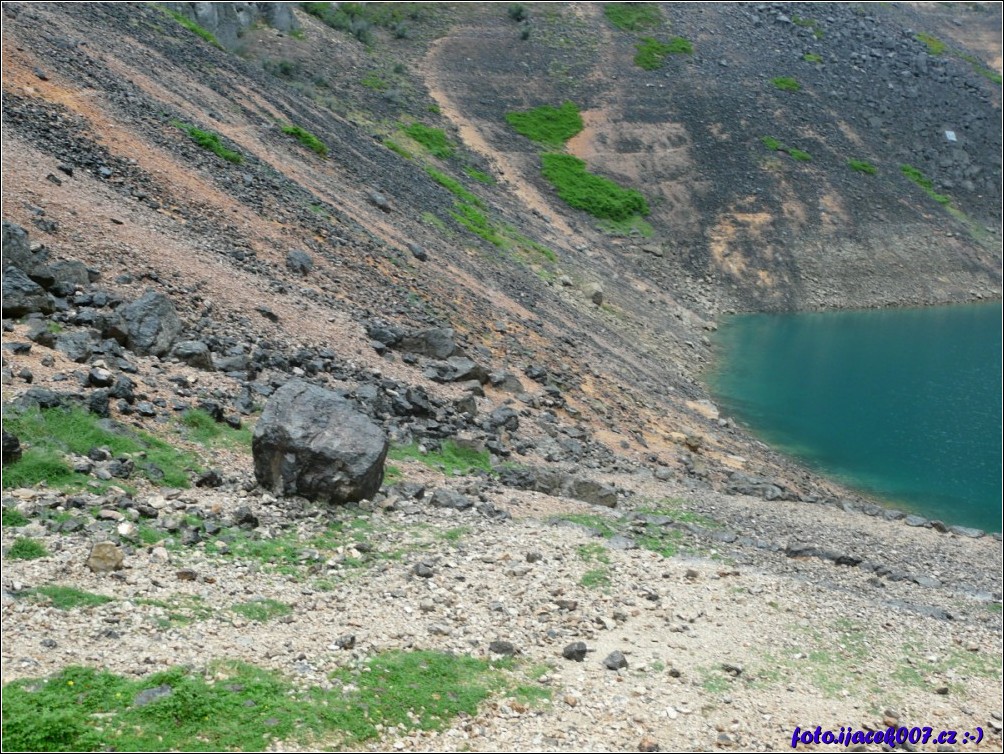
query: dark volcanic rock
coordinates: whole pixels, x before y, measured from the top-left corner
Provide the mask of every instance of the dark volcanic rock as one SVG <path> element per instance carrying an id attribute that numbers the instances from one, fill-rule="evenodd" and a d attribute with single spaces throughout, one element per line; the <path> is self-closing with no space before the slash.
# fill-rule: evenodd
<path id="1" fill-rule="evenodd" d="M 388 343 L 380 338 L 375 338 L 400 350 L 437 359 L 447 359 L 457 353 L 458 349 L 454 339 L 454 331 L 450 328 L 431 328 L 426 330 L 417 331 L 404 336 L 395 344 Z"/>
<path id="2" fill-rule="evenodd" d="M 296 274 L 301 275 L 305 275 L 313 269 L 313 261 L 310 255 L 304 251 L 300 250 L 293 250 L 287 254 L 285 262 L 287 269 Z"/>
<path id="3" fill-rule="evenodd" d="M 187 340 L 177 343 L 172 350 L 172 354 L 179 359 L 193 367 L 209 371 L 213 371 L 213 364 L 211 352 L 207 344 L 201 341 Z"/>
<path id="4" fill-rule="evenodd" d="M 253 450 L 256 477 L 261 484 L 282 495 L 296 495 L 337 504 L 356 501 L 373 496 L 379 489 L 389 442 L 381 430 L 343 398 L 334 393 L 298 380 L 292 380 L 275 392 L 267 403 L 254 431 Z"/>
<path id="5" fill-rule="evenodd" d="M 32 272 L 36 263 L 36 257 L 31 251 L 27 232 L 19 225 L 4 220 L 2 224 L 2 254 L 4 271 L 10 266 L 15 266 L 27 274 Z"/>
<path id="6" fill-rule="evenodd" d="M 171 301 L 164 294 L 148 291 L 139 299 L 119 309 L 116 319 L 111 328 L 111 337 L 140 355 L 151 354 L 161 356 L 167 353 L 182 330 L 182 324 Z"/>
<path id="7" fill-rule="evenodd" d="M 51 313 L 55 307 L 53 299 L 43 288 L 33 281 L 20 268 L 11 266 L 4 270 L 2 285 L 2 317 L 20 317 L 33 312 Z"/>
<path id="8" fill-rule="evenodd" d="M 19 439 L 16 435 L 3 430 L 2 435 L 2 464 L 5 465 L 18 461 L 21 457 L 22 452 Z"/>

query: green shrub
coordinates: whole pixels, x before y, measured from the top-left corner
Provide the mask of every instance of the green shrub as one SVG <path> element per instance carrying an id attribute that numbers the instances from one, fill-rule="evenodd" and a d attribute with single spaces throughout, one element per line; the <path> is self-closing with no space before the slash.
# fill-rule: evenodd
<path id="1" fill-rule="evenodd" d="M 811 29 L 814 37 L 818 40 L 824 38 L 824 32 L 821 25 L 817 20 L 793 14 L 792 21 L 795 25 L 802 27 Z"/>
<path id="2" fill-rule="evenodd" d="M 478 208 L 465 202 L 459 202 L 455 205 L 455 209 L 448 212 L 458 223 L 494 245 L 501 247 L 505 245 L 505 241 L 498 233 L 494 226 Z"/>
<path id="3" fill-rule="evenodd" d="M 795 160 L 806 162 L 812 160 L 811 154 L 803 150 L 795 148 L 787 147 L 785 151 Z"/>
<path id="4" fill-rule="evenodd" d="M 173 125 L 187 133 L 192 140 L 201 147 L 213 153 L 227 161 L 237 164 L 243 162 L 243 156 L 237 152 L 226 148 L 223 144 L 219 135 L 210 131 L 205 131 L 194 126 L 176 121 L 172 121 Z"/>
<path id="5" fill-rule="evenodd" d="M 647 3 L 606 3 L 603 7 L 605 17 L 616 27 L 624 31 L 633 32 L 642 31 L 659 26 L 662 21 L 662 17 L 658 5 Z"/>
<path id="6" fill-rule="evenodd" d="M 624 189 L 609 179 L 589 173 L 586 169 L 585 162 L 571 155 L 555 153 L 548 153 L 541 156 L 543 176 L 557 189 L 559 197 L 569 205 L 602 219 L 625 220 L 634 215 L 646 215 L 650 212 L 647 202 L 641 193 L 633 189 Z"/>
<path id="7" fill-rule="evenodd" d="M 70 587 L 55 585 L 45 585 L 28 590 L 25 594 L 29 596 L 40 596 L 46 598 L 56 609 L 67 610 L 79 607 L 93 607 L 112 602 L 113 598 L 80 590 Z"/>
<path id="8" fill-rule="evenodd" d="M 492 185 L 496 183 L 495 179 L 490 175 L 470 166 L 465 166 L 464 171 L 468 176 L 481 183 L 489 185 Z"/>
<path id="9" fill-rule="evenodd" d="M 643 37 L 636 45 L 636 53 L 634 63 L 645 70 L 655 70 L 661 67 L 666 57 L 671 54 L 691 54 L 694 46 L 687 40 L 681 37 L 674 37 L 667 44 L 650 37 Z"/>
<path id="10" fill-rule="evenodd" d="M 814 63 L 820 63 L 824 60 L 821 55 L 813 53 L 807 53 L 803 55 L 803 60 L 807 62 Z"/>
<path id="11" fill-rule="evenodd" d="M 375 73 L 369 73 L 364 75 L 360 82 L 365 87 L 378 91 L 384 91 L 388 89 L 389 85 L 385 80 Z"/>
<path id="12" fill-rule="evenodd" d="M 514 4 L 509 6 L 507 13 L 510 19 L 517 22 L 522 22 L 528 18 L 528 13 L 525 7 L 521 4 Z"/>
<path id="13" fill-rule="evenodd" d="M 773 151 L 780 151 L 783 149 L 783 145 L 780 141 L 775 138 L 767 136 L 761 137 L 761 139 L 764 145 L 769 149 Z"/>
<path id="14" fill-rule="evenodd" d="M 797 80 L 791 77 L 778 77 L 771 79 L 771 83 L 778 89 L 784 91 L 799 91 L 801 87 Z"/>
<path id="15" fill-rule="evenodd" d="M 584 125 L 579 110 L 574 103 L 567 101 L 557 108 L 545 105 L 527 111 L 507 113 L 506 121 L 519 133 L 534 141 L 549 147 L 562 147 L 566 141 L 582 131 Z"/>
<path id="16" fill-rule="evenodd" d="M 15 559 L 22 559 L 26 560 L 42 558 L 48 555 L 48 551 L 42 543 L 34 539 L 26 537 L 18 537 L 13 544 L 8 552 L 8 557 Z"/>
<path id="17" fill-rule="evenodd" d="M 327 155 L 328 149 L 326 145 L 319 139 L 311 133 L 300 127 L 295 125 L 290 125 L 282 127 L 283 133 L 294 137 L 304 146 L 323 157 Z"/>
<path id="18" fill-rule="evenodd" d="M 860 160 L 850 159 L 847 163 L 852 170 L 870 175 L 873 175 L 877 173 L 877 168 L 869 162 Z"/>
<path id="19" fill-rule="evenodd" d="M 811 155 L 806 151 L 788 146 L 784 144 L 775 138 L 766 136 L 760 138 L 762 142 L 769 150 L 776 151 L 781 151 L 786 153 L 797 161 L 811 161 Z"/>
<path id="20" fill-rule="evenodd" d="M 173 19 L 182 26 L 219 49 L 223 49 L 223 47 L 212 33 L 194 21 L 179 13 L 159 5 L 158 9 Z"/>
<path id="21" fill-rule="evenodd" d="M 288 604 L 271 599 L 260 599 L 234 605 L 229 609 L 249 620 L 264 623 L 274 618 L 286 616 L 292 614 L 292 609 Z"/>
<path id="22" fill-rule="evenodd" d="M 329 27 L 345 32 L 353 36 L 362 43 L 369 46 L 374 42 L 371 29 L 372 25 L 367 17 L 368 11 L 364 4 L 352 2 L 340 3 L 335 8 L 328 2 L 301 2 L 301 7 L 305 12 L 318 18 Z"/>
<path id="23" fill-rule="evenodd" d="M 427 149 L 433 155 L 442 159 L 448 159 L 454 152 L 454 147 L 449 141 L 444 131 L 440 129 L 428 126 L 416 122 L 404 129 L 404 133 Z"/>

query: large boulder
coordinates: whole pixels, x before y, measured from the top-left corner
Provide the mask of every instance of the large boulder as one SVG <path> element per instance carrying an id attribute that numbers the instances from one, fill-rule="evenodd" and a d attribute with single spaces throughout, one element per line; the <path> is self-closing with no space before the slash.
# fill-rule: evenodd
<path id="1" fill-rule="evenodd" d="M 358 501 L 375 495 L 382 482 L 388 442 L 382 430 L 339 395 L 300 380 L 292 380 L 275 392 L 268 401 L 254 431 L 252 448 L 256 478 L 261 485 L 281 495 L 295 495 L 336 504 Z"/>
<path id="2" fill-rule="evenodd" d="M 171 301 L 164 294 L 148 291 L 139 299 L 117 310 L 117 315 L 109 334 L 120 343 L 140 355 L 152 354 L 158 356 L 162 356 L 169 352 L 173 343 L 182 331 L 182 324 Z"/>
<path id="3" fill-rule="evenodd" d="M 55 305 L 53 299 L 43 288 L 30 279 L 19 267 L 10 266 L 4 271 L 2 283 L 2 316 L 16 318 L 35 312 L 46 314 L 53 313 Z"/>
<path id="4" fill-rule="evenodd" d="M 16 266 L 29 275 L 33 270 L 37 262 L 36 256 L 31 251 L 28 235 L 24 228 L 5 219 L 2 223 L 2 248 L 3 268 L 5 269 L 10 266 Z"/>

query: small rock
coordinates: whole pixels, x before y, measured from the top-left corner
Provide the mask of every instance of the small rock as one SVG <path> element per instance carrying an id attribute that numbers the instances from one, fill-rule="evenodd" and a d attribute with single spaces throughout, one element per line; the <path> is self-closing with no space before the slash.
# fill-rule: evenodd
<path id="1" fill-rule="evenodd" d="M 415 575 L 421 578 L 431 578 L 434 574 L 434 570 L 427 564 L 423 562 L 415 564 L 412 570 Z"/>
<path id="2" fill-rule="evenodd" d="M 490 643 L 489 648 L 490 652 L 501 655 L 511 656 L 517 653 L 516 647 L 510 642 L 502 640 L 495 640 Z"/>
<path id="3" fill-rule="evenodd" d="M 638 752 L 660 752 L 662 747 L 652 738 L 648 736 L 644 736 L 638 744 Z"/>
<path id="4" fill-rule="evenodd" d="M 565 646 L 562 652 L 562 656 L 566 659 L 578 662 L 584 661 L 588 650 L 586 645 L 583 641 L 578 641 Z"/>
<path id="5" fill-rule="evenodd" d="M 177 578 L 182 581 L 195 581 L 198 575 L 194 569 L 188 568 L 177 570 L 176 574 Z"/>
<path id="6" fill-rule="evenodd" d="M 619 670 L 628 666 L 627 660 L 623 653 L 618 650 L 615 650 L 604 659 L 603 663 L 606 668 L 612 670 Z"/>

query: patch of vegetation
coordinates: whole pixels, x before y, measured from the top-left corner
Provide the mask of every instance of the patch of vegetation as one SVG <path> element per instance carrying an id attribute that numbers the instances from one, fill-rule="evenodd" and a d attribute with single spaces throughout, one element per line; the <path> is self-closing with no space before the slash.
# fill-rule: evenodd
<path id="1" fill-rule="evenodd" d="M 606 517 L 593 514 L 564 514 L 553 520 L 562 521 L 566 521 L 583 526 L 595 531 L 601 536 L 608 538 L 613 536 L 619 532 L 618 528 L 615 524 L 616 522 Z"/>
<path id="2" fill-rule="evenodd" d="M 238 152 L 229 149 L 224 146 L 219 135 L 214 132 L 200 129 L 195 126 L 177 121 L 171 121 L 173 125 L 186 133 L 196 144 L 229 162 L 239 164 L 243 162 L 243 156 Z"/>
<path id="3" fill-rule="evenodd" d="M 550 702 L 552 695 L 552 690 L 544 686 L 534 685 L 527 685 L 523 684 L 516 687 L 511 694 L 516 700 L 530 706 L 536 706 L 545 702 Z"/>
<path id="4" fill-rule="evenodd" d="M 517 22 L 524 22 L 528 17 L 528 10 L 521 4 L 511 4 L 507 10 L 507 14 L 510 19 Z"/>
<path id="5" fill-rule="evenodd" d="M 1000 86 L 1004 81 L 1000 73 L 987 67 L 979 58 L 967 53 L 958 53 L 958 57 L 970 64 L 974 72 Z"/>
<path id="6" fill-rule="evenodd" d="M 445 133 L 442 129 L 427 126 L 421 123 L 417 122 L 406 127 L 404 131 L 408 136 L 427 149 L 430 153 L 439 158 L 446 159 L 453 155 L 454 147 L 449 141 Z"/>
<path id="7" fill-rule="evenodd" d="M 798 26 L 811 29 L 815 39 L 822 39 L 824 36 L 824 31 L 820 22 L 815 19 L 793 15 L 792 18 L 792 22 Z"/>
<path id="8" fill-rule="evenodd" d="M 370 72 L 363 76 L 360 82 L 362 86 L 378 91 L 386 91 L 389 87 L 389 83 L 376 73 Z"/>
<path id="9" fill-rule="evenodd" d="M 329 2 L 303 2 L 300 7 L 306 12 L 316 17 L 331 28 L 348 33 L 367 46 L 371 46 L 374 41 L 372 30 L 372 24 L 366 17 L 366 10 L 363 4 L 354 2 L 340 3 L 334 8 Z"/>
<path id="10" fill-rule="evenodd" d="M 79 590 L 71 587 L 55 585 L 44 585 L 20 593 L 26 596 L 46 598 L 54 608 L 65 610 L 81 607 L 94 607 L 114 601 L 111 597 Z"/>
<path id="11" fill-rule="evenodd" d="M 633 32 L 643 31 L 657 27 L 662 23 L 662 16 L 657 4 L 645 3 L 607 3 L 603 5 L 604 15 L 610 23 L 622 31 Z"/>
<path id="12" fill-rule="evenodd" d="M 505 240 L 498 233 L 494 225 L 488 220 L 487 216 L 476 207 L 464 202 L 460 202 L 455 205 L 455 209 L 448 213 L 460 224 L 480 237 L 496 246 L 501 247 L 505 245 Z"/>
<path id="13" fill-rule="evenodd" d="M 286 616 L 292 614 L 292 609 L 288 604 L 271 599 L 259 599 L 233 605 L 229 610 L 249 620 L 264 623 L 274 618 Z"/>
<path id="14" fill-rule="evenodd" d="M 422 222 L 435 228 L 440 231 L 447 231 L 447 227 L 444 221 L 431 212 L 426 211 L 422 213 L 421 218 Z"/>
<path id="15" fill-rule="evenodd" d="M 793 92 L 801 90 L 801 86 L 795 78 L 791 77 L 776 77 L 771 79 L 771 83 L 778 89 L 784 91 L 791 91 Z"/>
<path id="16" fill-rule="evenodd" d="M 877 173 L 877 168 L 869 162 L 860 160 L 850 159 L 847 163 L 852 170 L 870 175 L 873 175 Z"/>
<path id="17" fill-rule="evenodd" d="M 807 62 L 814 63 L 822 63 L 823 59 L 821 55 L 814 53 L 805 53 L 803 56 L 803 60 Z"/>
<path id="18" fill-rule="evenodd" d="M 610 576 L 606 568 L 595 569 L 585 572 L 579 581 L 580 585 L 587 588 L 607 587 L 611 584 Z"/>
<path id="19" fill-rule="evenodd" d="M 384 469 L 384 476 L 383 483 L 388 486 L 396 484 L 402 480 L 403 476 L 401 469 L 395 465 L 387 464 Z"/>
<path id="20" fill-rule="evenodd" d="M 223 47 L 212 33 L 194 21 L 181 14 L 160 5 L 155 5 L 159 10 L 182 26 L 212 45 L 219 49 L 223 49 Z"/>
<path id="21" fill-rule="evenodd" d="M 667 57 L 672 54 L 693 54 L 693 44 L 683 37 L 674 37 L 668 42 L 661 42 L 651 37 L 643 37 L 636 45 L 636 54 L 633 62 L 644 70 L 655 70 L 661 67 Z"/>
<path id="22" fill-rule="evenodd" d="M 2 510 L 2 527 L 21 527 L 29 524 L 29 519 L 16 509 L 12 507 L 4 507 Z"/>
<path id="23" fill-rule="evenodd" d="M 597 224 L 597 228 L 602 232 L 615 237 L 636 237 L 649 238 L 654 235 L 654 229 L 651 224 L 643 218 L 638 216 L 634 216 L 626 220 L 618 221 L 607 219 L 600 220 Z"/>
<path id="24" fill-rule="evenodd" d="M 262 66 L 265 71 L 273 75 L 285 78 L 294 78 L 300 74 L 302 67 L 299 62 L 285 59 L 276 60 L 266 59 L 262 61 Z"/>
<path id="25" fill-rule="evenodd" d="M 182 416 L 181 423 L 188 428 L 190 439 L 201 444 L 209 446 L 219 446 L 249 449 L 252 441 L 252 431 L 246 427 L 235 429 L 226 424 L 215 421 L 209 413 L 201 409 L 188 409 Z"/>
<path id="26" fill-rule="evenodd" d="M 522 135 L 545 146 L 560 148 L 566 141 L 582 131 L 584 125 L 578 107 L 569 100 L 558 107 L 544 105 L 525 111 L 510 112 L 506 116 L 506 120 L 512 128 Z"/>
<path id="27" fill-rule="evenodd" d="M 424 454 L 420 451 L 418 443 L 412 443 L 408 445 L 391 447 L 387 457 L 395 461 L 416 460 L 430 467 L 441 471 L 448 476 L 453 476 L 457 474 L 467 474 L 477 470 L 491 473 L 492 469 L 490 453 L 486 450 L 480 452 L 458 446 L 453 441 L 445 440 L 439 450 L 430 450 Z"/>
<path id="28" fill-rule="evenodd" d="M 136 604 L 159 608 L 163 612 L 153 620 L 162 631 L 178 626 L 188 625 L 196 621 L 205 620 L 217 613 L 205 603 L 199 595 L 185 594 L 176 594 L 165 599 L 139 598 L 135 600 Z"/>
<path id="29" fill-rule="evenodd" d="M 47 679 L 22 679 L 3 687 L 4 750 L 13 751 L 233 751 L 261 751 L 276 741 L 294 741 L 306 745 L 323 737 L 347 748 L 377 737 L 381 730 L 395 726 L 399 731 L 440 729 L 458 714 L 475 715 L 479 704 L 498 686 L 497 673 L 505 664 L 434 652 L 393 652 L 371 658 L 365 672 L 339 670 L 331 677 L 341 685 L 336 689 L 303 688 L 276 673 L 238 662 L 215 662 L 204 672 L 179 667 L 136 680 L 89 668 L 70 667 Z"/>
<path id="30" fill-rule="evenodd" d="M 442 539 L 445 541 L 455 545 L 460 542 L 463 537 L 470 532 L 470 527 L 462 526 L 449 529 L 442 534 Z"/>
<path id="31" fill-rule="evenodd" d="M 765 136 L 760 139 L 766 148 L 772 151 L 778 151 L 786 153 L 797 161 L 811 161 L 811 154 L 803 150 L 791 147 L 784 144 L 773 137 Z"/>
<path id="32" fill-rule="evenodd" d="M 922 171 L 917 168 L 904 163 L 901 167 L 902 174 L 910 180 L 922 188 L 927 195 L 938 203 L 946 206 L 951 204 L 951 198 L 945 195 L 940 194 L 935 191 L 931 180 L 924 175 Z"/>
<path id="33" fill-rule="evenodd" d="M 649 213 L 648 203 L 639 191 L 632 189 L 624 189 L 611 180 L 588 172 L 583 161 L 571 155 L 556 153 L 549 153 L 541 155 L 543 176 L 557 189 L 559 197 L 569 205 L 587 212 L 598 218 L 622 221 L 636 215 L 644 216 Z"/>
<path id="34" fill-rule="evenodd" d="M 947 47 L 945 43 L 939 39 L 929 34 L 923 33 L 918 33 L 915 38 L 916 40 L 921 42 L 926 45 L 929 53 L 936 56 L 944 53 Z"/>
<path id="35" fill-rule="evenodd" d="M 283 133 L 294 137 L 305 147 L 324 157 L 328 155 L 328 147 L 319 139 L 311 133 L 299 126 L 293 125 L 289 125 L 281 128 Z"/>
<path id="36" fill-rule="evenodd" d="M 465 166 L 464 171 L 468 176 L 481 183 L 488 185 L 493 185 L 496 183 L 495 178 L 471 166 Z"/>
<path id="37" fill-rule="evenodd" d="M 17 537 L 8 552 L 8 558 L 28 560 L 42 558 L 49 554 L 43 543 L 29 537 Z"/>
<path id="38" fill-rule="evenodd" d="M 465 188 L 456 180 L 430 166 L 426 166 L 426 172 L 433 180 L 448 190 L 463 202 L 482 208 L 485 206 L 483 201 Z"/>
<path id="39" fill-rule="evenodd" d="M 384 139 L 383 144 L 389 149 L 404 158 L 410 160 L 414 159 L 412 154 L 393 140 L 389 139 Z"/>
<path id="40" fill-rule="evenodd" d="M 701 677 L 701 687 L 709 693 L 716 694 L 726 693 L 731 688 L 731 680 L 720 669 L 698 668 L 698 671 Z"/>

